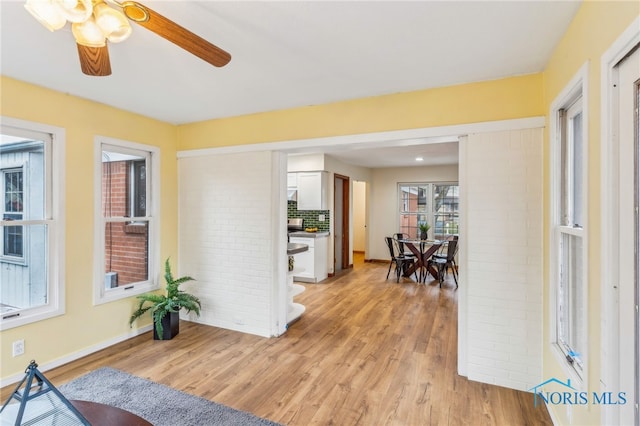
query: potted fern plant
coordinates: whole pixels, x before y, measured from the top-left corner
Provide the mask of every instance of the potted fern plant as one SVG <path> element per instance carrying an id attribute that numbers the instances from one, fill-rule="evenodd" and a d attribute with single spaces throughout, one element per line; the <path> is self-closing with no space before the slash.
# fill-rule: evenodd
<path id="1" fill-rule="evenodd" d="M 430 228 L 430 225 L 426 222 L 421 222 L 417 225 L 419 226 L 420 234 L 420 239 L 423 240 L 427 240 L 428 238 L 428 232 Z"/>
<path id="2" fill-rule="evenodd" d="M 186 276 L 174 279 L 169 261 L 169 257 L 165 262 L 165 267 L 166 295 L 162 295 L 154 293 L 150 293 L 137 296 L 140 301 L 138 307 L 131 316 L 129 322 L 131 327 L 133 322 L 147 312 L 151 310 L 154 326 L 154 340 L 169 340 L 176 336 L 179 332 L 179 311 L 184 308 L 188 312 L 194 311 L 199 317 L 200 313 L 201 301 L 195 296 L 179 289 L 180 285 L 186 282 L 195 280 L 191 276 Z M 150 304 L 145 306 L 145 302 Z"/>

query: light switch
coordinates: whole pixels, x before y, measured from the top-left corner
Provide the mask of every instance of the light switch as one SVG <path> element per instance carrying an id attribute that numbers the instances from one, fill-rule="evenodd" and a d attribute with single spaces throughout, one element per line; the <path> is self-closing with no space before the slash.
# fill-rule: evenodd
<path id="1" fill-rule="evenodd" d="M 320 214 L 318 217 L 318 221 L 323 222 L 325 221 L 325 216 L 324 214 Z"/>

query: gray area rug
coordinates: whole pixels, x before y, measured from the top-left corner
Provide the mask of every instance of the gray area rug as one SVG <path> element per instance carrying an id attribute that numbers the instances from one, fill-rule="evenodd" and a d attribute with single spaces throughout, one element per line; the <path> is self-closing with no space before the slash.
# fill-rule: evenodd
<path id="1" fill-rule="evenodd" d="M 149 381 L 112 368 L 104 367 L 89 373 L 57 388 L 68 398 L 97 402 L 118 407 L 131 412 L 145 419 L 156 426 L 192 426 L 215 425 L 261 426 L 277 426 L 278 424 L 246 412 L 241 411 L 198 397 L 181 392 L 164 385 Z"/>

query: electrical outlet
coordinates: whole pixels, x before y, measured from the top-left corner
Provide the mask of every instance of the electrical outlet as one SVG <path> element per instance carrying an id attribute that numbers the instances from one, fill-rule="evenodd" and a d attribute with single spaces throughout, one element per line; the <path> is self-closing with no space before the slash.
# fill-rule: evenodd
<path id="1" fill-rule="evenodd" d="M 325 220 L 325 216 L 324 214 L 320 214 L 318 217 L 318 221 L 320 222 L 324 222 Z"/>
<path id="2" fill-rule="evenodd" d="M 25 344 L 24 339 L 22 339 L 13 342 L 12 351 L 12 356 L 14 357 L 19 356 L 24 354 L 25 350 Z"/>

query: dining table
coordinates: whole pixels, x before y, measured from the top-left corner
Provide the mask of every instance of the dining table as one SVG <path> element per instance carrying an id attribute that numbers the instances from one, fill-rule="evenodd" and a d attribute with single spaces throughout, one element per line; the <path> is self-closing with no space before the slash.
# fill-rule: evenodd
<path id="1" fill-rule="evenodd" d="M 430 273 L 435 280 L 440 280 L 440 275 L 438 270 L 429 264 L 429 260 L 446 242 L 438 240 L 406 239 L 399 239 L 398 242 L 405 246 L 416 257 L 416 261 L 404 271 L 404 276 L 409 277 L 418 270 L 420 271 L 419 282 L 426 282 L 426 278 Z"/>

